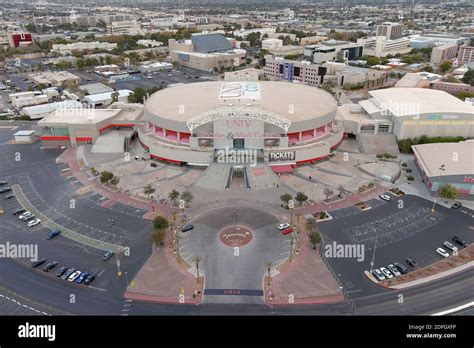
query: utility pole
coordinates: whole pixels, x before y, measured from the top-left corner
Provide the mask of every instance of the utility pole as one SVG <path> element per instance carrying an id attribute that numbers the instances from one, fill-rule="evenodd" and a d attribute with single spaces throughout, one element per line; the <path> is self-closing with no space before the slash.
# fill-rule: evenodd
<path id="1" fill-rule="evenodd" d="M 438 185 L 438 188 L 436 192 L 435 193 L 432 209 L 431 210 L 434 215 L 435 211 L 436 198 L 438 195 L 438 193 L 440 188 Z M 440 171 L 440 179 L 442 175 L 442 174 L 446 169 L 444 164 L 442 164 L 439 169 Z"/>

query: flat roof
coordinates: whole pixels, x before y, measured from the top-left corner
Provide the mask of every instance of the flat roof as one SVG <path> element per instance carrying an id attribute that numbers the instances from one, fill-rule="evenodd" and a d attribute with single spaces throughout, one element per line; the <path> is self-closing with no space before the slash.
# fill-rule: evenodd
<path id="1" fill-rule="evenodd" d="M 113 88 L 110 87 L 102 83 L 94 83 L 90 84 L 80 85 L 79 88 L 82 91 L 87 90 L 87 92 L 91 95 L 109 92 L 113 92 Z"/>
<path id="2" fill-rule="evenodd" d="M 108 92 L 90 95 L 85 96 L 83 100 L 86 100 L 94 102 L 106 100 L 110 99 L 114 91 L 110 92 Z M 130 90 L 118 90 L 115 92 L 118 92 L 118 97 L 126 97 L 132 93 L 134 92 Z"/>
<path id="3" fill-rule="evenodd" d="M 13 134 L 15 136 L 30 136 L 34 134 L 36 132 L 33 130 L 20 130 Z"/>
<path id="4" fill-rule="evenodd" d="M 439 143 L 416 145 L 412 146 L 413 151 L 418 159 L 420 164 L 427 175 L 433 177 L 451 175 L 474 175 L 474 139 L 457 143 Z M 453 161 L 453 153 L 457 153 L 458 157 L 458 161 Z M 439 169 L 444 163 L 445 169 L 443 172 Z"/>
<path id="5" fill-rule="evenodd" d="M 293 121 L 301 121 L 325 115 L 337 109 L 337 104 L 332 95 L 321 89 L 301 84 L 276 81 L 211 81 L 186 84 L 161 90 L 151 95 L 145 105 L 147 112 L 167 119 L 184 122 L 205 112 L 222 107 L 236 106 L 249 107 L 254 107 L 269 111 L 288 118 Z M 257 86 L 258 93 L 250 93 L 249 97 L 227 98 L 219 98 L 224 84 L 228 85 L 243 84 L 252 84 Z M 253 95 L 257 98 L 252 99 Z"/>
<path id="6" fill-rule="evenodd" d="M 108 119 L 113 118 L 118 115 L 121 111 L 121 109 L 101 109 L 79 108 L 74 108 L 70 109 L 58 109 L 48 115 L 38 122 L 38 126 L 48 126 L 71 125 L 78 124 L 82 125 L 89 124 L 96 124 Z"/>
<path id="7" fill-rule="evenodd" d="M 464 113 L 474 115 L 474 107 L 470 106 L 459 99 L 443 91 L 436 90 L 425 88 L 400 88 L 391 88 L 369 91 L 370 95 L 378 101 L 381 105 L 394 106 L 392 113 L 396 116 L 400 117 L 405 116 L 413 116 L 413 109 L 416 109 L 420 114 L 441 113 Z"/>

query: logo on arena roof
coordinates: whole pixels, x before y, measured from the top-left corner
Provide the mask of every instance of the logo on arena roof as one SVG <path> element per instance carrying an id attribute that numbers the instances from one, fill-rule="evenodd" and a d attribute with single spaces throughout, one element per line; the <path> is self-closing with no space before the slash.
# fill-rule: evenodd
<path id="1" fill-rule="evenodd" d="M 255 82 L 226 82 L 222 84 L 219 96 L 219 99 L 223 100 L 238 99 L 261 99 L 260 91 L 260 87 L 259 83 Z"/>

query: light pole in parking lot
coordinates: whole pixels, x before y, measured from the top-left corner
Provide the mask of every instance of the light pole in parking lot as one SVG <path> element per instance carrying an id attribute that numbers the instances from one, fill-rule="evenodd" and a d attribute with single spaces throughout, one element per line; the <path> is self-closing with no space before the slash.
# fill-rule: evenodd
<path id="1" fill-rule="evenodd" d="M 236 227 L 237 219 L 238 215 L 236 211 L 232 213 L 231 217 L 234 218 L 234 233 L 233 231 L 234 235 L 236 231 Z"/>
<path id="2" fill-rule="evenodd" d="M 378 228 L 379 228 L 377 225 L 375 238 L 374 243 L 374 245 L 373 256 L 372 256 L 370 272 L 372 274 L 373 269 L 374 265 L 375 258 L 375 254 L 377 246 L 378 232 Z"/>
<path id="3" fill-rule="evenodd" d="M 435 193 L 434 199 L 433 201 L 433 205 L 431 210 L 434 215 L 435 211 L 436 198 L 440 189 L 439 185 L 438 188 L 436 192 Z M 440 180 L 442 175 L 442 174 L 446 169 L 444 164 L 442 164 L 439 169 L 440 171 Z M 441 183 L 440 181 L 439 183 Z"/>

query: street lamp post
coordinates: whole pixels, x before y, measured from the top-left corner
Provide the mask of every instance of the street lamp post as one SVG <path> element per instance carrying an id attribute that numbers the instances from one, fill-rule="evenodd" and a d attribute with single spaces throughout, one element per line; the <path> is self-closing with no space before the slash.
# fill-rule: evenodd
<path id="1" fill-rule="evenodd" d="M 238 216 L 237 212 L 233 212 L 231 216 L 233 219 L 234 217 L 234 235 L 236 231 L 237 216 Z"/>
<path id="2" fill-rule="evenodd" d="M 436 192 L 435 193 L 434 199 L 433 201 L 432 212 L 434 215 L 435 211 L 436 198 L 437 196 L 440 188 L 438 185 L 438 188 Z M 442 164 L 439 169 L 440 171 L 440 176 L 441 178 L 442 174 L 446 169 L 445 170 L 445 166 L 446 165 Z"/>
<path id="3" fill-rule="evenodd" d="M 371 266 L 370 273 L 372 274 L 373 269 L 374 267 L 375 255 L 377 246 L 378 234 L 378 227 L 377 225 L 376 232 L 374 243 L 374 247 L 373 254 L 371 262 Z"/>

